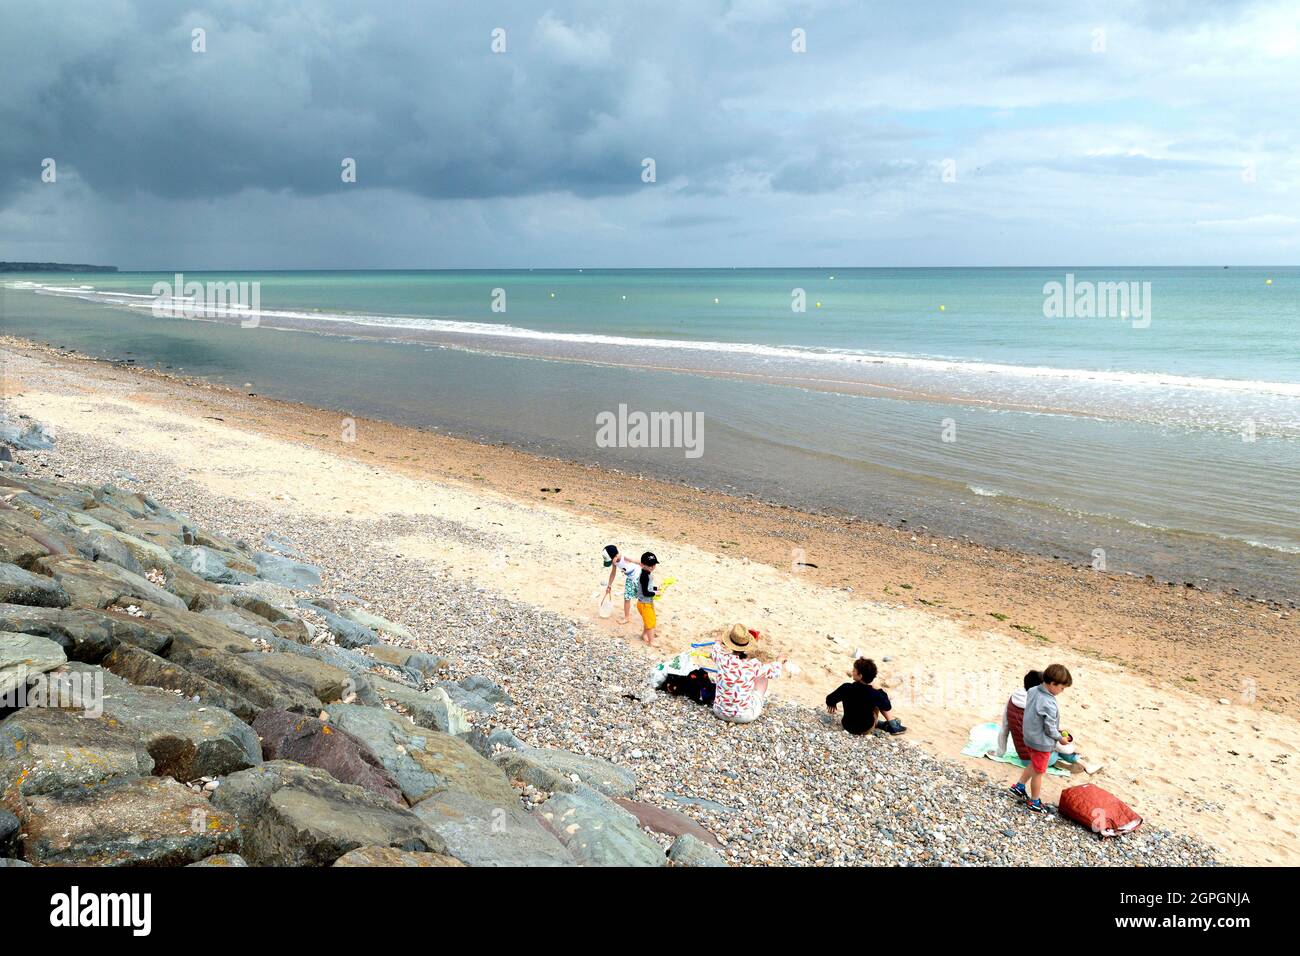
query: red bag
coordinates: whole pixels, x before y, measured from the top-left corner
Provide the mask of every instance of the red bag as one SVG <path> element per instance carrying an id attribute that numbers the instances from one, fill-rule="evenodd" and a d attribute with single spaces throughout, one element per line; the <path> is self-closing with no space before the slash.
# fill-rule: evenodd
<path id="1" fill-rule="evenodd" d="M 1060 796 L 1059 809 L 1060 814 L 1088 828 L 1102 837 L 1114 837 L 1129 834 L 1138 829 L 1142 823 L 1142 818 L 1117 797 L 1091 783 L 1063 790 Z"/>

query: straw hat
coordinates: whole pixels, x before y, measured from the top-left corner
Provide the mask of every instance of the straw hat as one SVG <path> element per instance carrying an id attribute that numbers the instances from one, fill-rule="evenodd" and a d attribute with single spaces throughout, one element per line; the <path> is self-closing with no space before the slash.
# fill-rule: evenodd
<path id="1" fill-rule="evenodd" d="M 741 624 L 735 624 L 719 638 L 721 645 L 731 651 L 737 651 L 752 655 L 757 649 L 757 637 Z"/>

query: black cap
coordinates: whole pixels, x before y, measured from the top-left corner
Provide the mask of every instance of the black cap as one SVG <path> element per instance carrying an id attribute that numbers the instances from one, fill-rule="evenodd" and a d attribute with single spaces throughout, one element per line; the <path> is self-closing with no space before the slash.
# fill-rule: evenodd
<path id="1" fill-rule="evenodd" d="M 652 552 L 646 551 L 641 558 L 641 563 L 644 565 L 656 565 L 659 563 L 656 555 Z"/>

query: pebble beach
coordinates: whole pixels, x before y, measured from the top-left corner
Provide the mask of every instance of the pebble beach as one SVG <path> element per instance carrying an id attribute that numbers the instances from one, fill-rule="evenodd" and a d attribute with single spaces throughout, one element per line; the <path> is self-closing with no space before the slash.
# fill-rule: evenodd
<path id="1" fill-rule="evenodd" d="M 646 658 L 582 620 L 551 613 L 434 567 L 394 550 L 394 540 L 456 541 L 490 551 L 504 547 L 473 528 L 430 516 L 369 519 L 341 513 L 331 519 L 288 513 L 281 505 L 214 495 L 188 478 L 184 456 L 155 456 L 64 429 L 53 451 L 15 453 L 34 476 L 114 486 L 150 496 L 228 537 L 258 546 L 271 535 L 320 569 L 325 584 L 316 594 L 358 604 L 411 630 L 410 647 L 446 660 L 450 679 L 479 676 L 501 684 L 511 698 L 489 714 L 468 714 L 477 730 L 507 729 L 528 745 L 601 757 L 636 773 L 639 800 L 687 815 L 717 837 L 731 865 L 973 865 L 1160 866 L 1215 865 L 1219 854 L 1204 842 L 1148 824 L 1124 840 L 1103 840 L 1066 819 L 1028 814 L 998 780 L 948 760 L 940 760 L 901 737 L 852 738 L 804 703 L 776 700 L 757 723 L 737 727 L 718 720 L 704 707 L 646 690 Z M 545 796 L 525 788 L 519 799 L 526 808 Z"/>

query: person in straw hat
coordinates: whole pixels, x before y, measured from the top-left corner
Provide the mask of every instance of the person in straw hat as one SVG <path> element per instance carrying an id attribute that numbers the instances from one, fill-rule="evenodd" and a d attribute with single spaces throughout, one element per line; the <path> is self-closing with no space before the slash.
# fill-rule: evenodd
<path id="1" fill-rule="evenodd" d="M 716 640 L 712 650 L 712 659 L 717 672 L 713 675 L 716 687 L 713 709 L 715 716 L 731 722 L 749 723 L 761 715 L 768 691 L 769 680 L 781 677 L 787 659 L 782 658 L 774 663 L 766 663 L 757 659 L 759 635 L 736 623 Z"/>

